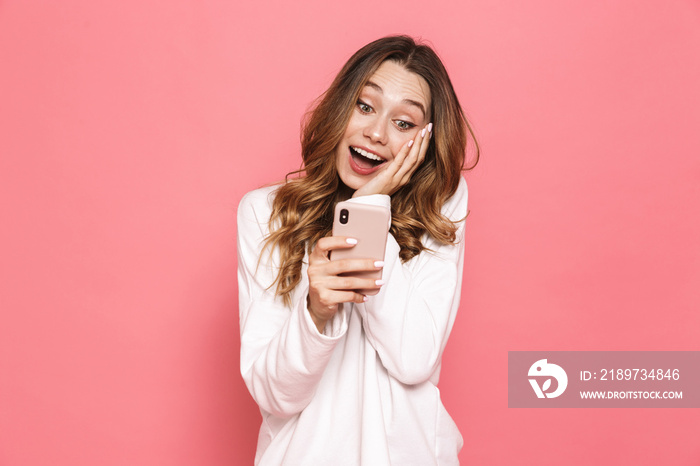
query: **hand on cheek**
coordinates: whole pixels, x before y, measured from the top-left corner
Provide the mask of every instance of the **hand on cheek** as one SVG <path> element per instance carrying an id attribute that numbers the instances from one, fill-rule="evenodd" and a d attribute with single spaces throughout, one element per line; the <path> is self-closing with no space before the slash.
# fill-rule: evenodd
<path id="1" fill-rule="evenodd" d="M 432 133 L 432 122 L 419 132 L 414 139 L 406 143 L 397 155 L 395 159 L 389 163 L 382 169 L 369 181 L 354 193 L 353 197 L 375 194 L 385 194 L 390 195 L 407 183 L 412 175 L 424 160 Z"/>

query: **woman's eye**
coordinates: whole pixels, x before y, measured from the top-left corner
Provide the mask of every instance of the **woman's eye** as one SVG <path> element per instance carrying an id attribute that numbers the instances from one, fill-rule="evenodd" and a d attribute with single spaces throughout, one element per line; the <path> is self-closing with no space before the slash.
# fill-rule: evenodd
<path id="1" fill-rule="evenodd" d="M 368 105 L 361 101 L 357 101 L 359 102 L 357 104 L 359 109 L 364 113 L 369 113 L 372 111 L 372 107 Z"/>
<path id="2" fill-rule="evenodd" d="M 402 120 L 398 120 L 396 123 L 397 126 L 402 130 L 408 130 L 414 127 L 415 127 L 415 125 L 411 123 Z"/>

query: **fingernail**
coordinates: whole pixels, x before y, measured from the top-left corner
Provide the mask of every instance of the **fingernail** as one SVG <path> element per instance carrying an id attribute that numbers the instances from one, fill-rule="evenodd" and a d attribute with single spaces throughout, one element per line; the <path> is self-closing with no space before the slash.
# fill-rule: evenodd
<path id="1" fill-rule="evenodd" d="M 380 268 L 384 266 L 384 262 L 382 261 L 376 261 L 375 260 L 374 265 L 376 268 Z"/>
<path id="2" fill-rule="evenodd" d="M 421 133 L 421 137 L 424 137 L 425 136 L 426 128 L 424 128 Z"/>
<path id="3" fill-rule="evenodd" d="M 412 140 L 410 140 L 408 144 L 409 149 L 413 144 L 415 142 Z"/>
<path id="4" fill-rule="evenodd" d="M 370 299 L 366 296 L 363 296 L 363 302 L 369 301 L 367 300 Z"/>
<path id="5" fill-rule="evenodd" d="M 357 239 L 351 238 L 347 238 L 346 241 L 349 244 L 353 244 L 353 245 L 358 243 Z"/>
<path id="6" fill-rule="evenodd" d="M 431 122 L 428 126 L 428 132 L 431 132 L 432 130 L 433 125 Z"/>
<path id="7" fill-rule="evenodd" d="M 384 284 L 385 282 L 383 280 L 379 279 L 380 280 L 376 280 L 375 283 L 378 286 L 380 286 Z"/>

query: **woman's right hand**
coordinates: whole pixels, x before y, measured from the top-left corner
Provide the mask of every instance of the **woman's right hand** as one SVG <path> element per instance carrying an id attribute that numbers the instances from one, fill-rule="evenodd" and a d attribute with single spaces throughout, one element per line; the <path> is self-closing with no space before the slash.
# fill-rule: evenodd
<path id="1" fill-rule="evenodd" d="M 332 318 L 338 310 L 341 303 L 350 302 L 360 303 L 365 301 L 366 297 L 355 290 L 368 289 L 379 289 L 383 282 L 367 278 L 361 278 L 350 276 L 339 276 L 343 273 L 352 272 L 374 271 L 383 268 L 383 262 L 370 259 L 352 259 L 330 260 L 329 255 L 331 250 L 351 248 L 358 242 L 351 238 L 336 236 L 329 236 L 320 239 L 314 247 L 309 257 L 308 277 L 309 281 L 309 293 L 307 298 L 308 310 L 319 332 L 323 333 L 326 322 Z"/>

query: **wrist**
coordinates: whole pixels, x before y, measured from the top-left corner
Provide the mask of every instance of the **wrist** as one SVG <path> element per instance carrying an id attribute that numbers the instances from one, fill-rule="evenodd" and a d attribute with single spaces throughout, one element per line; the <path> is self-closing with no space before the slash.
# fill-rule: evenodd
<path id="1" fill-rule="evenodd" d="M 307 295 L 307 310 L 311 318 L 319 333 L 323 334 L 328 319 L 323 318 L 313 311 L 311 303 L 310 297 L 311 296 Z"/>
<path id="2" fill-rule="evenodd" d="M 312 314 L 311 315 L 312 319 L 317 329 L 320 334 L 323 334 L 326 324 L 327 321 L 323 321 L 319 320 Z"/>

